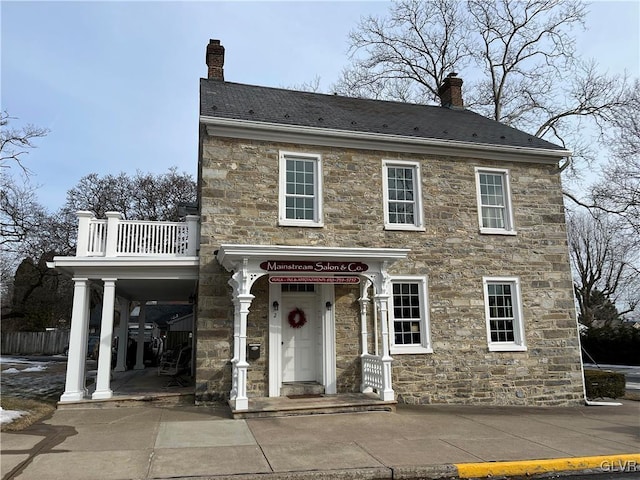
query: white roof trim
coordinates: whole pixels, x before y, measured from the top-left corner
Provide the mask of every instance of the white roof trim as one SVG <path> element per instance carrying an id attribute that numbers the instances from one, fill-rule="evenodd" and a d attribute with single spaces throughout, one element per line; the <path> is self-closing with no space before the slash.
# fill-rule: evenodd
<path id="1" fill-rule="evenodd" d="M 278 140 L 288 142 L 300 141 L 300 136 L 313 137 L 313 144 L 332 146 L 333 145 L 358 148 L 408 151 L 414 153 L 422 152 L 426 149 L 430 149 L 437 153 L 446 153 L 450 155 L 459 155 L 461 149 L 482 157 L 489 155 L 494 159 L 496 154 L 536 156 L 536 161 L 545 161 L 553 163 L 572 154 L 571 150 L 507 146 L 448 140 L 425 138 L 366 132 L 358 132 L 316 127 L 279 124 L 273 123 L 215 117 L 200 115 L 200 122 L 208 127 L 208 133 L 223 136 L 263 140 Z M 459 150 L 453 153 L 452 149 Z"/>
<path id="2" fill-rule="evenodd" d="M 76 277 L 98 278 L 113 277 L 118 279 L 141 278 L 170 279 L 198 279 L 199 269 L 199 257 L 125 257 L 62 257 L 58 256 L 53 258 L 53 262 L 47 262 L 48 268 L 54 268 Z"/>

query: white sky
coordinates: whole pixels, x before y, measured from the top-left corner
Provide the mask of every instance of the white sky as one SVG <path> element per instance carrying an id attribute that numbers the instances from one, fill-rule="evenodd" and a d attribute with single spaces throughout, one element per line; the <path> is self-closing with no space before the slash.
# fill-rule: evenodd
<path id="1" fill-rule="evenodd" d="M 1 108 L 20 120 L 14 126 L 27 122 L 52 130 L 28 156 L 27 164 L 36 174 L 34 181 L 41 185 L 37 196 L 52 211 L 63 205 L 66 193 L 83 175 L 143 171 L 162 173 L 172 166 L 195 175 L 197 164 L 199 78 L 206 76 L 205 49 L 210 38 L 220 39 L 226 48 L 225 79 L 235 82 L 287 88 L 320 77 L 322 89 L 328 89 L 347 62 L 347 35 L 363 15 L 386 13 L 388 2 L 160 2 L 140 1 L 118 2 L 40 2 L 3 0 L 0 4 L 1 50 Z M 582 56 L 595 59 L 610 73 L 626 71 L 640 77 L 640 1 L 591 3 L 587 32 L 579 36 L 578 48 Z"/>

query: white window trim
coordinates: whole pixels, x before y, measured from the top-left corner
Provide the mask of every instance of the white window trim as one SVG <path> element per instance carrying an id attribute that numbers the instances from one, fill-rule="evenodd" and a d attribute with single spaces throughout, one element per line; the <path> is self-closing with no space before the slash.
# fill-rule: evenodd
<path id="1" fill-rule="evenodd" d="M 515 229 L 511 197 L 510 182 L 510 173 L 508 169 L 491 168 L 483 167 L 475 167 L 475 176 L 479 230 L 481 234 L 508 235 L 516 235 L 517 233 Z M 503 175 L 504 181 L 505 209 L 506 216 L 505 220 L 506 228 L 487 228 L 483 226 L 482 209 L 482 203 L 480 183 L 480 173 L 491 173 Z"/>
<path id="2" fill-rule="evenodd" d="M 485 318 L 488 347 L 489 351 L 503 352 L 512 351 L 526 351 L 527 349 L 525 338 L 524 323 L 520 287 L 520 281 L 518 277 L 483 277 L 483 285 L 485 312 Z M 514 318 L 514 342 L 492 342 L 491 337 L 489 302 L 488 285 L 494 283 L 510 283 L 512 286 L 513 308 L 516 318 Z"/>
<path id="3" fill-rule="evenodd" d="M 388 319 L 389 323 L 390 341 L 390 354 L 420 354 L 433 353 L 430 332 L 430 324 L 428 298 L 428 280 L 426 276 L 390 276 L 387 286 L 387 291 L 390 292 L 389 297 Z M 419 283 L 420 297 L 420 310 L 421 316 L 420 320 L 421 336 L 421 345 L 395 345 L 395 325 L 393 311 L 393 294 L 392 283 L 407 283 Z"/>
<path id="4" fill-rule="evenodd" d="M 279 151 L 279 226 L 286 226 L 315 227 L 324 227 L 323 216 L 323 207 L 322 158 L 320 154 L 315 154 L 286 151 Z M 315 161 L 315 201 L 314 206 L 315 218 L 312 220 L 286 219 L 286 163 L 287 157 L 294 157 Z"/>
<path id="5" fill-rule="evenodd" d="M 422 192 L 421 186 L 422 182 L 421 167 L 419 162 L 395 160 L 382 160 L 383 172 L 383 188 L 384 226 L 385 230 L 423 231 L 425 231 Z M 414 218 L 415 222 L 413 225 L 392 223 L 389 222 L 389 206 L 388 183 L 388 168 L 394 166 L 414 168 L 414 192 L 415 196 L 414 205 Z"/>

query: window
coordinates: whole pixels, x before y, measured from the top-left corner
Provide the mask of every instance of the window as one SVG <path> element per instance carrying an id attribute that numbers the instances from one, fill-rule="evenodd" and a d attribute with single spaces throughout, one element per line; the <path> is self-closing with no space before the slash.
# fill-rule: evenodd
<path id="1" fill-rule="evenodd" d="M 414 353 L 432 353 L 428 321 L 427 294 L 427 279 L 423 277 L 394 277 L 391 281 L 390 324 L 392 329 L 391 336 L 391 354 Z"/>
<path id="2" fill-rule="evenodd" d="M 282 283 L 281 286 L 281 293 L 292 292 L 311 292 L 311 293 L 315 292 L 315 284 L 304 284 L 286 283 Z"/>
<path id="3" fill-rule="evenodd" d="M 417 162 L 383 161 L 383 175 L 384 187 L 383 192 L 384 200 L 385 228 L 391 230 L 424 230 L 422 206 L 421 201 L 421 182 L 420 167 Z"/>
<path id="4" fill-rule="evenodd" d="M 321 167 L 321 159 L 320 155 L 280 152 L 280 178 L 279 221 L 280 225 L 304 226 L 319 227 L 323 226 L 322 219 L 322 213 L 321 182 L 322 178 Z"/>
<path id="5" fill-rule="evenodd" d="M 480 229 L 480 233 L 491 234 L 515 234 L 510 201 L 509 172 L 503 169 L 484 169 L 476 168 L 476 181 L 478 204 L 478 210 Z"/>
<path id="6" fill-rule="evenodd" d="M 491 278 L 483 277 L 488 343 L 490 351 L 526 351 L 520 295 L 519 280 L 511 277 L 505 278 Z"/>

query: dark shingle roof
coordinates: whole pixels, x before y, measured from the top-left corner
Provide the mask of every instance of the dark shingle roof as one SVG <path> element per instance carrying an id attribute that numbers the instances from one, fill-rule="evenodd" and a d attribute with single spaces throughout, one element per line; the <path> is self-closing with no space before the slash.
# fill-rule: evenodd
<path id="1" fill-rule="evenodd" d="M 558 146 L 522 131 L 510 127 L 467 110 L 376 100 L 354 98 L 241 84 L 216 80 L 201 79 L 200 115 L 204 116 L 288 125 L 332 129 L 353 132 L 377 133 L 419 138 L 459 141 L 480 144 L 541 149 L 564 150 Z"/>

